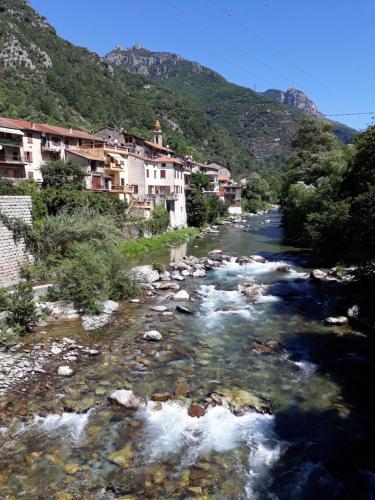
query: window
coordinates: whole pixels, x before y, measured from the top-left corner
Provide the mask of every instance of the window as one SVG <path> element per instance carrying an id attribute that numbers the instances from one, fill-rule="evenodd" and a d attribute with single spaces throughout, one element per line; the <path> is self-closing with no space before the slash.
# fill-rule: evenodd
<path id="1" fill-rule="evenodd" d="M 122 187 L 126 186 L 125 185 L 125 179 L 123 178 L 121 178 L 120 181 Z"/>
<path id="2" fill-rule="evenodd" d="M 146 177 L 149 178 L 149 173 L 150 173 L 148 168 L 146 171 Z"/>
<path id="3" fill-rule="evenodd" d="M 164 170 L 160 170 L 160 177 L 161 179 L 165 179 L 166 177 L 166 171 Z"/>
<path id="4" fill-rule="evenodd" d="M 157 172 L 158 171 L 154 170 L 154 179 L 158 178 L 157 177 Z"/>
<path id="5" fill-rule="evenodd" d="M 29 143 L 33 143 L 33 138 L 32 133 L 27 133 L 27 142 Z"/>
<path id="6" fill-rule="evenodd" d="M 134 185 L 133 188 L 134 186 L 134 194 L 138 194 L 138 185 Z"/>
<path id="7" fill-rule="evenodd" d="M 25 161 L 28 163 L 32 163 L 33 159 L 32 161 L 32 152 L 25 152 Z"/>

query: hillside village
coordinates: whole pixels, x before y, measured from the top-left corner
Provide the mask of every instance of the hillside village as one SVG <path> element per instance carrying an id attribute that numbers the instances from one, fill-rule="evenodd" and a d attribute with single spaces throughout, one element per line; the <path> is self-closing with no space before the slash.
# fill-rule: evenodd
<path id="1" fill-rule="evenodd" d="M 241 186 L 232 180 L 230 167 L 218 161 L 207 164 L 197 162 L 190 156 L 179 156 L 163 142 L 163 134 L 159 121 L 154 124 L 153 141 L 149 141 L 120 129 L 109 127 L 102 128 L 92 133 L 50 125 L 0 117 L 0 177 L 8 179 L 15 185 L 24 180 L 41 184 L 43 180 L 40 168 L 43 164 L 52 160 L 61 160 L 81 165 L 85 175 L 85 189 L 95 192 L 108 194 L 128 203 L 130 215 L 149 218 L 156 206 L 163 205 L 169 213 L 170 227 L 175 228 L 187 226 L 185 191 L 189 187 L 191 173 L 202 172 L 211 182 L 203 194 L 210 195 L 214 194 L 229 205 L 229 212 L 233 214 L 241 213 Z"/>

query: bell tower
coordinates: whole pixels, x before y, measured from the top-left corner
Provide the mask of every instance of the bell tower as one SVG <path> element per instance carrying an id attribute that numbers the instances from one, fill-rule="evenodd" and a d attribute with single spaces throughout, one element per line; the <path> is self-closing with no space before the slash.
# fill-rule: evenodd
<path id="1" fill-rule="evenodd" d="M 156 120 L 156 122 L 154 126 L 154 143 L 160 146 L 163 146 L 163 136 L 160 123 L 159 120 Z"/>

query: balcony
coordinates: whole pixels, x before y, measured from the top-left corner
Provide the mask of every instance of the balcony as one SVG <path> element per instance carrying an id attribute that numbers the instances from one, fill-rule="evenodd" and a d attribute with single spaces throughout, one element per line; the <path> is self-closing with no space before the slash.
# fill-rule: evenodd
<path id="1" fill-rule="evenodd" d="M 26 163 L 25 162 L 22 157 L 21 154 L 17 153 L 5 153 L 4 150 L 0 150 L 0 162 L 2 163 L 6 163 L 10 165 L 23 165 Z"/>
<path id="2" fill-rule="evenodd" d="M 43 142 L 41 147 L 42 151 L 55 152 L 61 152 L 62 147 L 61 144 L 55 144 L 52 142 L 48 142 L 47 140 L 47 142 L 43 144 Z"/>
<path id="3" fill-rule="evenodd" d="M 134 186 L 130 186 L 128 185 L 124 186 L 120 185 L 112 185 L 111 190 L 111 192 L 129 194 L 134 194 Z"/>
<path id="4" fill-rule="evenodd" d="M 113 163 L 105 163 L 104 166 L 105 170 L 115 171 L 119 171 L 123 169 L 123 166 L 119 164 Z"/>
<path id="5" fill-rule="evenodd" d="M 146 200 L 142 201 L 137 201 L 133 202 L 132 207 L 132 208 L 137 209 L 152 209 L 153 207 L 153 202 L 150 200 Z"/>
<path id="6" fill-rule="evenodd" d="M 9 138 L 4 138 L 0 137 L 0 145 L 7 146 L 20 147 L 22 146 L 22 142 L 15 139 Z"/>

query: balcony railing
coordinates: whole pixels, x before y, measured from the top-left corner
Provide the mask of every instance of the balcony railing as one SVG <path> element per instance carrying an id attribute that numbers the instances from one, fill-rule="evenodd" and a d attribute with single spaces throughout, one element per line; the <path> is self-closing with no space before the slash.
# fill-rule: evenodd
<path id="1" fill-rule="evenodd" d="M 125 167 L 123 165 L 112 163 L 105 163 L 104 166 L 105 169 L 110 170 L 114 170 L 116 171 L 121 170 Z"/>
<path id="2" fill-rule="evenodd" d="M 132 207 L 136 209 L 151 209 L 153 206 L 153 202 L 150 200 L 145 200 L 143 201 L 137 201 L 133 202 Z"/>
<path id="3" fill-rule="evenodd" d="M 21 155 L 19 154 L 8 154 L 1 151 L 3 150 L 0 150 L 0 162 L 11 164 L 23 164 L 25 163 Z"/>
<path id="4" fill-rule="evenodd" d="M 113 192 L 117 192 L 127 194 L 134 194 L 134 186 L 128 186 L 130 185 L 125 186 L 119 185 L 112 185 L 111 190 Z"/>
<path id="5" fill-rule="evenodd" d="M 61 144 L 56 144 L 49 142 L 45 142 L 47 143 L 42 144 L 41 148 L 43 152 L 44 151 L 60 152 L 62 147 Z"/>

